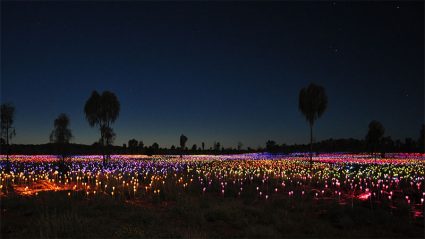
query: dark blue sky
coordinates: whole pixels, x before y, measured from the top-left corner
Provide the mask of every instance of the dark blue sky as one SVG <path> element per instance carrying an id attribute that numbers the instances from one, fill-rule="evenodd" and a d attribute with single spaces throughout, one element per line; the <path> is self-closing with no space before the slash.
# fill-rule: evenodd
<path id="1" fill-rule="evenodd" d="M 83 113 L 83 107 L 92 90 L 110 90 L 116 93 L 121 103 L 120 117 L 114 126 L 117 137 L 115 144 L 120 145 L 133 137 L 150 145 L 156 141 L 162 146 L 178 145 L 181 132 L 188 136 L 188 145 L 204 141 L 209 148 L 214 141 L 220 141 L 225 147 L 235 146 L 239 140 L 246 146 L 263 146 L 268 138 L 283 143 L 307 143 L 309 132 L 307 123 L 297 108 L 299 90 L 312 81 L 326 87 L 329 100 L 328 109 L 315 126 L 316 139 L 335 138 L 364 138 L 369 122 L 374 119 L 381 121 L 392 138 L 418 137 L 420 126 L 424 121 L 424 3 L 307 3 L 276 2 L 260 3 L 250 2 L 238 3 L 200 2 L 166 3 L 56 2 L 1 2 L 1 102 L 13 102 L 16 108 L 15 128 L 17 133 L 13 143 L 46 143 L 56 116 L 63 112 L 69 114 L 74 137 L 73 142 L 91 144 L 99 138 L 99 130 L 88 126 Z"/>

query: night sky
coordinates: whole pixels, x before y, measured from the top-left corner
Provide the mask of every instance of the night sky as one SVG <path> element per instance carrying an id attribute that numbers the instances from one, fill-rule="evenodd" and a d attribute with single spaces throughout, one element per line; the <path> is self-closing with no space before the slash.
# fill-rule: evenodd
<path id="1" fill-rule="evenodd" d="M 419 2 L 411 3 L 330 3 L 325 2 L 307 3 L 276 2 L 260 3 L 251 2 L 227 3 L 220 2 L 168 3 L 54 2 L 1 2 L 1 102 L 13 102 L 16 108 L 15 125 L 17 134 L 12 143 L 48 143 L 54 120 L 61 112 L 69 114 L 75 143 L 91 144 L 101 136 L 98 129 L 89 127 L 83 112 L 84 104 L 93 90 L 109 90 L 115 92 L 121 103 L 121 114 L 113 127 L 117 135 L 115 145 L 122 145 L 132 138 L 143 140 L 146 146 L 158 141 L 160 147 L 178 145 L 180 133 L 189 137 L 187 145 L 206 143 L 208 149 L 214 141 L 220 141 L 224 147 L 235 147 L 239 140 L 247 147 L 265 146 L 265 140 L 272 139 L 279 143 L 307 143 L 309 139 L 308 124 L 298 109 L 298 93 L 301 88 L 312 82 L 325 86 L 329 100 L 328 109 L 315 125 L 316 140 L 331 138 L 364 138 L 369 122 L 374 119 L 381 121 L 388 135 L 395 139 L 418 138 L 420 126 L 424 121 L 424 4 Z"/>

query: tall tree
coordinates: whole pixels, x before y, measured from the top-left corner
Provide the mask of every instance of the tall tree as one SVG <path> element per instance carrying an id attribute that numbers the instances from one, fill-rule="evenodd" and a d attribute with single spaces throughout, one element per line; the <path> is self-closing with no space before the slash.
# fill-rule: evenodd
<path id="1" fill-rule="evenodd" d="M 51 133 L 49 138 L 51 143 L 57 144 L 56 145 L 58 152 L 58 153 L 61 157 L 60 163 L 61 161 L 60 168 L 62 172 L 65 168 L 65 159 L 67 156 L 69 143 L 73 136 L 71 130 L 67 127 L 69 127 L 70 123 L 69 117 L 66 114 L 62 113 L 54 120 L 54 128 Z"/>
<path id="2" fill-rule="evenodd" d="M 180 148 L 181 152 L 180 157 L 182 157 L 184 149 L 185 149 L 185 146 L 188 139 L 185 135 L 182 134 L 180 137 Z"/>
<path id="3" fill-rule="evenodd" d="M 310 165 L 312 165 L 313 145 L 313 126 L 316 120 L 321 117 L 326 110 L 328 103 L 328 99 L 324 87 L 312 83 L 307 87 L 301 89 L 299 95 L 299 109 L 305 117 L 309 124 L 310 128 Z"/>
<path id="4" fill-rule="evenodd" d="M 205 143 L 203 141 L 201 145 L 202 145 L 202 149 L 204 152 L 205 148 Z"/>
<path id="5" fill-rule="evenodd" d="M 116 136 L 111 127 L 112 123 L 114 123 L 119 116 L 120 108 L 120 104 L 115 94 L 109 91 L 104 91 L 101 96 L 97 91 L 93 91 L 90 97 L 85 104 L 84 111 L 88 122 L 91 127 L 99 127 L 101 134 L 100 143 L 103 148 L 103 161 L 105 165 L 109 156 L 107 149 L 113 142 Z"/>
<path id="6" fill-rule="evenodd" d="M 385 130 L 383 126 L 379 121 L 373 120 L 369 123 L 368 130 L 368 132 L 365 138 L 366 142 L 374 157 L 376 163 L 376 154 L 375 154 L 379 147 L 383 137 Z"/>
<path id="7" fill-rule="evenodd" d="M 9 144 L 12 137 L 16 135 L 15 129 L 13 126 L 14 120 L 15 108 L 12 104 L 8 103 L 4 103 L 6 104 L 1 104 L 1 118 L 0 122 L 1 128 L 1 136 L 5 142 L 6 146 L 6 169 L 7 173 L 10 169 L 9 152 Z"/>

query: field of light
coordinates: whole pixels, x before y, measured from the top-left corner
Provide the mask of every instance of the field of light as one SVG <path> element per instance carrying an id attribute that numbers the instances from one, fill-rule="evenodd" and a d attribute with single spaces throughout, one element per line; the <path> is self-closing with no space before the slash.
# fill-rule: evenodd
<path id="1" fill-rule="evenodd" d="M 262 154 L 222 155 L 218 156 L 208 155 L 186 156 L 155 156 L 133 155 L 113 155 L 107 166 L 102 165 L 102 156 L 75 156 L 67 160 L 68 169 L 64 172 L 60 172 L 57 157 L 52 155 L 11 155 L 11 172 L 5 172 L 5 156 L 1 156 L 1 172 L 0 179 L 1 197 L 16 196 L 27 197 L 36 197 L 45 191 L 66 192 L 69 199 L 92 200 L 103 196 L 125 201 L 149 199 L 170 200 L 177 194 L 184 193 L 201 196 L 246 198 L 250 197 L 266 203 L 274 198 L 286 198 L 295 202 L 306 200 L 328 201 L 337 202 L 342 205 L 348 205 L 356 203 L 366 203 L 373 207 L 380 207 L 396 210 L 401 207 L 408 208 L 413 217 L 423 218 L 425 190 L 425 154 L 387 154 L 385 158 L 375 159 L 367 154 L 349 154 L 338 153 L 315 156 L 313 166 L 309 164 L 307 154 L 274 155 Z"/>

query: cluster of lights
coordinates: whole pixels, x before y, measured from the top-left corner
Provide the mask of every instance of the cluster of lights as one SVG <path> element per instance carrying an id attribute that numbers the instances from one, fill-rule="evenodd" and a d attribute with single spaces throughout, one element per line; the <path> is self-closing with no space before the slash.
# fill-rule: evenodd
<path id="1" fill-rule="evenodd" d="M 349 200 L 368 201 L 394 207 L 401 204 L 406 204 L 419 209 L 415 211 L 415 215 L 424 216 L 416 211 L 423 210 L 425 191 L 425 154 L 390 154 L 384 159 L 375 159 L 366 154 L 323 154 L 314 157 L 314 162 L 311 168 L 308 159 L 308 154 L 299 154 L 286 155 L 254 154 L 212 156 L 212 155 L 185 156 L 181 158 L 176 156 L 113 155 L 110 162 L 104 167 L 101 155 L 87 156 L 76 156 L 68 161 L 69 169 L 66 173 L 61 173 L 57 164 L 57 157 L 50 155 L 11 155 L 11 172 L 5 172 L 5 157 L 0 155 L 0 190 L 3 197 L 12 193 L 24 196 L 36 196 L 43 191 L 67 191 L 68 197 L 72 198 L 82 194 L 87 198 L 104 196 L 117 198 L 136 199 L 157 197 L 170 193 L 170 187 L 181 192 L 197 192 L 201 195 L 209 194 L 221 197 L 228 196 L 240 197 L 246 195 L 252 195 L 266 201 L 276 197 L 285 197 L 300 200 L 311 198 L 318 200 L 323 199 L 331 199 L 344 204 Z"/>

